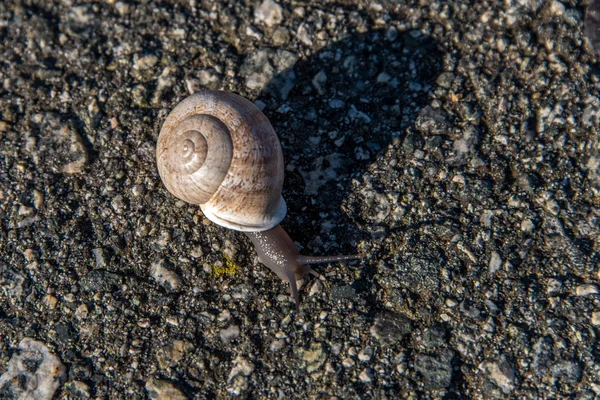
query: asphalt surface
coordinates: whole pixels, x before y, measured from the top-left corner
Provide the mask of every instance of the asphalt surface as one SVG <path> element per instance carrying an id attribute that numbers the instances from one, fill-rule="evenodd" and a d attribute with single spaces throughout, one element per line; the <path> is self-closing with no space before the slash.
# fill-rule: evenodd
<path id="1" fill-rule="evenodd" d="M 0 397 L 5 398 L 250 398 L 594 398 L 600 394 L 600 359 L 597 337 L 600 324 L 600 114 L 598 57 L 584 32 L 586 3 L 576 1 L 312 1 L 101 1 L 0 1 Z M 245 235 L 216 226 L 203 217 L 198 207 L 178 201 L 162 185 L 155 165 L 155 144 L 163 119 L 181 99 L 204 88 L 231 91 L 253 100 L 270 119 L 282 143 L 286 173 L 283 193 L 289 212 L 282 224 L 306 255 L 364 254 L 362 261 L 315 266 L 322 278 L 309 277 L 302 288 L 300 311 L 296 313 L 286 285 L 258 261 Z"/>

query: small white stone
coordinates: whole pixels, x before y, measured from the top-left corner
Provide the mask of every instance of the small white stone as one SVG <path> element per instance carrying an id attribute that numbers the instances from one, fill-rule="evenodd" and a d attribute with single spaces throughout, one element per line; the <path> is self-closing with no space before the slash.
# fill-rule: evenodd
<path id="1" fill-rule="evenodd" d="M 499 254 L 498 252 L 492 252 L 492 254 L 488 265 L 488 269 L 491 274 L 495 273 L 501 267 L 502 263 L 502 259 Z"/>
<path id="2" fill-rule="evenodd" d="M 358 359 L 363 362 L 367 362 L 370 361 L 373 355 L 373 349 L 370 347 L 366 347 L 366 348 L 360 351 L 358 355 Z"/>
<path id="3" fill-rule="evenodd" d="M 35 208 L 39 210 L 43 206 L 44 200 L 44 193 L 36 189 L 33 192 L 33 203 Z"/>
<path id="4" fill-rule="evenodd" d="M 453 299 L 449 298 L 447 298 L 445 302 L 446 306 L 450 307 L 454 307 L 459 303 Z"/>
<path id="5" fill-rule="evenodd" d="M 217 316 L 217 319 L 219 322 L 223 322 L 228 321 L 231 317 L 231 313 L 228 309 L 224 310 Z"/>
<path id="6" fill-rule="evenodd" d="M 600 325 L 600 312 L 592 312 L 591 321 L 592 325 L 596 326 Z"/>
<path id="7" fill-rule="evenodd" d="M 88 308 L 86 304 L 82 303 L 77 308 L 75 312 L 75 316 L 79 319 L 83 319 L 87 318 L 89 312 Z"/>
<path id="8" fill-rule="evenodd" d="M 119 2 L 115 3 L 115 7 L 118 13 L 122 16 L 124 16 L 128 14 L 132 11 L 132 6 L 129 4 L 124 2 L 118 1 Z"/>
<path id="9" fill-rule="evenodd" d="M 143 185 L 139 184 L 138 185 L 134 185 L 132 188 L 132 194 L 137 197 L 142 196 L 144 193 L 145 189 Z"/>
<path id="10" fill-rule="evenodd" d="M 309 293 L 309 296 L 314 296 L 321 292 L 323 288 L 323 284 L 318 280 L 316 280 L 311 286 Z"/>
<path id="11" fill-rule="evenodd" d="M 134 69 L 139 70 L 144 70 L 149 69 L 153 67 L 157 64 L 159 60 L 157 56 L 152 54 L 148 55 L 146 55 L 139 58 L 135 61 L 134 65 Z"/>
<path id="12" fill-rule="evenodd" d="M 362 382 L 367 383 L 372 382 L 372 381 L 374 378 L 373 372 L 371 369 L 367 368 L 360 373 L 359 378 Z"/>
<path id="13" fill-rule="evenodd" d="M 464 185 L 465 183 L 465 179 L 463 175 L 457 174 L 452 179 L 453 182 L 462 184 Z"/>
<path id="14" fill-rule="evenodd" d="M 560 16 L 564 14 L 565 12 L 565 5 L 558 1 L 553 1 L 550 5 L 550 10 L 554 16 Z"/>
<path id="15" fill-rule="evenodd" d="M 349 357 L 346 357 L 342 362 L 342 366 L 344 366 L 346 368 L 351 368 L 355 364 L 353 359 Z"/>
<path id="16" fill-rule="evenodd" d="M 151 275 L 158 283 L 167 288 L 173 290 L 177 290 L 181 285 L 181 280 L 175 271 L 166 268 L 163 260 L 158 260 L 151 264 L 150 271 Z"/>
<path id="17" fill-rule="evenodd" d="M 535 226 L 533 222 L 529 219 L 522 220 L 520 228 L 522 232 L 532 232 L 535 228 Z"/>
<path id="18" fill-rule="evenodd" d="M 311 46 L 312 44 L 311 34 L 309 30 L 309 29 L 305 23 L 303 23 L 298 27 L 296 35 L 299 40 L 305 45 L 307 46 Z"/>
<path id="19" fill-rule="evenodd" d="M 281 350 L 285 345 L 285 340 L 281 339 L 277 339 L 272 342 L 269 347 L 269 350 L 273 352 L 277 352 Z"/>
<path id="20" fill-rule="evenodd" d="M 240 356 L 238 356 L 234 361 L 235 365 L 230 372 L 228 379 L 228 384 L 227 391 L 231 393 L 239 396 L 242 392 L 246 390 L 248 386 L 248 379 L 247 377 L 251 375 L 255 368 L 254 364 L 248 360 Z"/>
<path id="21" fill-rule="evenodd" d="M 115 212 L 120 213 L 125 209 L 125 203 L 122 195 L 116 195 L 111 202 L 111 205 Z"/>
<path id="22" fill-rule="evenodd" d="M 515 374 L 514 369 L 509 365 L 505 365 L 504 368 L 497 362 L 486 362 L 480 366 L 480 369 L 488 371 L 490 377 L 493 381 L 500 389 L 503 394 L 507 394 L 514 390 L 514 386 Z"/>
<path id="23" fill-rule="evenodd" d="M 27 206 L 21 205 L 18 210 L 18 214 L 21 216 L 25 216 L 32 215 L 34 212 L 35 211 L 33 207 L 29 207 Z"/>
<path id="24" fill-rule="evenodd" d="M 583 284 L 585 285 L 581 285 L 577 286 L 576 291 L 577 296 L 584 296 L 592 294 L 597 294 L 599 293 L 597 285 L 593 284 Z"/>
<path id="25" fill-rule="evenodd" d="M 0 378 L 0 387 L 4 398 L 49 400 L 53 398 L 55 392 L 64 382 L 66 378 L 66 369 L 58 357 L 50 353 L 48 347 L 42 342 L 34 340 L 30 338 L 25 338 L 20 341 L 18 350 L 13 353 L 12 357 L 6 366 L 6 372 Z"/>
<path id="26" fill-rule="evenodd" d="M 261 22 L 268 27 L 280 24 L 283 19 L 282 7 L 273 0 L 264 0 L 259 7 L 255 9 L 254 15 L 257 22 Z"/>
<path id="27" fill-rule="evenodd" d="M 223 343 L 228 344 L 235 340 L 239 337 L 240 333 L 240 329 L 237 325 L 233 324 L 227 328 L 220 331 L 219 334 L 220 338 Z"/>
<path id="28" fill-rule="evenodd" d="M 262 37 L 262 33 L 260 32 L 254 27 L 250 25 L 246 27 L 246 35 L 257 39 L 261 39 Z"/>

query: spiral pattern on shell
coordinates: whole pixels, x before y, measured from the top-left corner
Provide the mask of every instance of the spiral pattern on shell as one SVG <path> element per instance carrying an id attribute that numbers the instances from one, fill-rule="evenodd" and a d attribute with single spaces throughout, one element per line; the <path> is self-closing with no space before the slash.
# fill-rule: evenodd
<path id="1" fill-rule="evenodd" d="M 199 204 L 206 217 L 219 225 L 241 231 L 262 231 L 274 228 L 286 215 L 286 206 L 281 194 L 283 182 L 283 158 L 280 143 L 268 119 L 254 104 L 242 97 L 231 93 L 218 91 L 204 91 L 186 98 L 174 108 L 165 121 L 159 135 L 157 147 L 157 163 L 160 176 L 167 189 L 178 198 L 192 204 Z"/>

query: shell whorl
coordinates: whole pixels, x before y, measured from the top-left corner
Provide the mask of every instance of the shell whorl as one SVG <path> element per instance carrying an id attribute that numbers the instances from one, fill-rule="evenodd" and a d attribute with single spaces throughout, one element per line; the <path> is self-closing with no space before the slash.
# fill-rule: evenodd
<path id="1" fill-rule="evenodd" d="M 283 158 L 279 141 L 266 116 L 250 101 L 231 93 L 216 91 L 204 91 L 186 98 L 174 108 L 165 121 L 158 138 L 157 153 L 158 170 L 164 184 L 171 193 L 182 200 L 194 204 L 199 204 L 206 217 L 219 225 L 241 231 L 261 231 L 273 228 L 286 216 L 286 206 L 281 194 L 283 182 Z"/>

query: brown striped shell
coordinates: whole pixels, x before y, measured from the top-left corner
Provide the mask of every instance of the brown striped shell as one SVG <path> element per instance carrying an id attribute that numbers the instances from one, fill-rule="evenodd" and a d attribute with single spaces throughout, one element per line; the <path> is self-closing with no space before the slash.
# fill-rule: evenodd
<path id="1" fill-rule="evenodd" d="M 157 163 L 160 176 L 167 189 L 178 198 L 191 204 L 199 204 L 205 216 L 216 224 L 239 231 L 252 232 L 264 231 L 275 227 L 286 215 L 286 205 L 281 195 L 283 180 L 283 157 L 279 141 L 267 117 L 250 101 L 232 93 L 217 91 L 204 91 L 188 97 L 178 104 L 168 116 L 162 127 L 157 143 Z"/>

